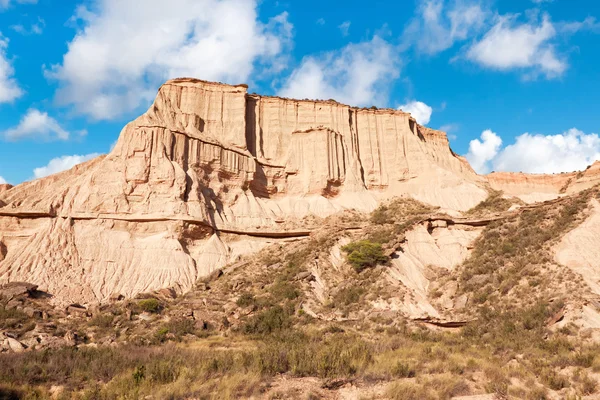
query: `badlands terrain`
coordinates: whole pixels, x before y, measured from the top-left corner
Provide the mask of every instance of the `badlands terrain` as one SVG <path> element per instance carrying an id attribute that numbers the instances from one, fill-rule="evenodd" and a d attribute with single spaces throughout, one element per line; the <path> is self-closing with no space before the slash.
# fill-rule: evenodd
<path id="1" fill-rule="evenodd" d="M 445 133 L 420 126 L 410 114 L 394 109 L 361 109 L 330 101 L 297 100 L 248 94 L 246 85 L 232 86 L 187 78 L 165 82 L 149 111 L 124 127 L 112 152 L 57 175 L 14 186 L 0 185 L 0 398 L 22 399 L 291 399 L 560 399 L 597 398 L 600 388 L 600 162 L 581 172 L 547 175 L 508 173 L 476 174 L 466 160 L 452 152 Z"/>

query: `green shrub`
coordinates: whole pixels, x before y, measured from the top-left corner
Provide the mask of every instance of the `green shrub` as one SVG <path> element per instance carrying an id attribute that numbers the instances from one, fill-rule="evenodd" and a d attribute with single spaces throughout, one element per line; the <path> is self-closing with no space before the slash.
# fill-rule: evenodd
<path id="1" fill-rule="evenodd" d="M 334 301 L 336 304 L 349 305 L 357 303 L 365 292 L 365 289 L 355 286 L 348 286 L 338 291 L 334 297 Z"/>
<path id="2" fill-rule="evenodd" d="M 416 370 L 411 366 L 407 363 L 402 361 L 398 361 L 394 366 L 391 371 L 392 375 L 399 378 L 410 378 L 415 377 L 416 373 Z"/>
<path id="3" fill-rule="evenodd" d="M 270 288 L 270 293 L 272 294 L 276 301 L 289 300 L 294 300 L 300 296 L 300 292 L 298 289 L 296 284 L 290 282 L 284 281 L 280 281 L 273 284 Z"/>
<path id="4" fill-rule="evenodd" d="M 95 316 L 88 322 L 92 326 L 96 326 L 100 328 L 111 328 L 114 320 L 114 316 L 111 314 L 100 314 Z"/>
<path id="5" fill-rule="evenodd" d="M 276 306 L 269 308 L 254 316 L 245 324 L 244 324 L 242 329 L 245 334 L 260 334 L 262 335 L 269 334 L 283 330 L 291 326 L 291 322 L 290 315 L 281 306 L 277 305 Z"/>
<path id="6" fill-rule="evenodd" d="M 138 306 L 144 311 L 151 313 L 157 313 L 161 311 L 162 307 L 161 303 L 156 299 L 154 298 L 151 298 L 147 299 L 141 300 L 138 302 Z"/>
<path id="7" fill-rule="evenodd" d="M 237 299 L 236 304 L 240 307 L 247 307 L 255 304 L 255 299 L 254 297 L 251 293 L 245 292 L 240 295 L 241 296 Z"/>
<path id="8" fill-rule="evenodd" d="M 388 262 L 388 257 L 384 255 L 381 244 L 372 242 L 367 240 L 360 240 L 362 241 L 353 242 L 341 248 L 347 253 L 347 260 L 358 273 L 369 267 L 373 267 L 379 264 L 384 264 Z"/>

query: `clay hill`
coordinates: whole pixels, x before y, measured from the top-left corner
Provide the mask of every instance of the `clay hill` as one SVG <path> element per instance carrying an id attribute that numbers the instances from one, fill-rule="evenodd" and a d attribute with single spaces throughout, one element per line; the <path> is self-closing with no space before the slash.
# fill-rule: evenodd
<path id="1" fill-rule="evenodd" d="M 249 94 L 245 85 L 232 86 L 189 79 L 176 79 L 163 84 L 151 109 L 124 128 L 112 152 L 62 173 L 12 187 L 0 184 L 0 398 L 107 399 L 390 399 L 394 400 L 595 399 L 600 390 L 600 162 L 579 172 L 550 175 L 508 173 L 476 174 L 465 160 L 451 151 L 445 133 L 421 126 L 408 114 L 398 110 L 360 109 L 329 101 L 295 100 Z"/>
<path id="2" fill-rule="evenodd" d="M 308 236 L 316 225 L 312 217 L 325 217 L 346 209 L 370 212 L 387 199 L 403 195 L 457 214 L 473 207 L 486 198 L 492 188 L 529 201 L 546 200 L 585 189 L 600 181 L 599 165 L 583 173 L 542 176 L 507 174 L 476 175 L 466 161 L 452 152 L 445 133 L 418 125 L 410 114 L 395 110 L 360 109 L 329 101 L 296 100 L 248 94 L 246 85 L 233 86 L 190 79 L 178 79 L 165 82 L 149 110 L 124 128 L 113 152 L 59 174 L 12 187 L 0 186 L 0 282 L 26 281 L 38 285 L 61 302 L 93 303 L 107 300 L 113 293 L 131 297 L 139 293 L 170 287 L 184 293 L 200 278 L 250 252 L 254 252 L 278 240 Z"/>

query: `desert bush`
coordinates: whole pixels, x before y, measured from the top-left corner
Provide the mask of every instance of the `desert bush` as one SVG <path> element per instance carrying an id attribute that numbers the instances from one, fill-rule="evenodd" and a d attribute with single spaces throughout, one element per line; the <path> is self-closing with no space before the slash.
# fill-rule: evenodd
<path id="1" fill-rule="evenodd" d="M 356 286 L 348 286 L 341 289 L 335 294 L 334 299 L 334 304 L 349 305 L 357 303 L 365 292 L 363 288 Z"/>
<path id="2" fill-rule="evenodd" d="M 29 323 L 30 319 L 25 313 L 19 310 L 13 309 L 7 309 L 0 305 L 0 329 L 13 329 L 24 324 Z"/>
<path id="3" fill-rule="evenodd" d="M 428 387 L 414 382 L 394 382 L 387 387 L 386 394 L 391 400 L 434 400 L 437 398 Z"/>
<path id="4" fill-rule="evenodd" d="M 248 307 L 255 304 L 255 299 L 253 294 L 247 292 L 243 292 L 239 297 L 236 302 L 236 304 L 240 307 Z"/>
<path id="5" fill-rule="evenodd" d="M 393 367 L 391 371 L 392 376 L 399 378 L 410 378 L 415 377 L 416 371 L 414 367 L 407 363 L 403 361 L 398 361 Z"/>
<path id="6" fill-rule="evenodd" d="M 503 198 L 503 191 L 491 190 L 487 198 L 469 210 L 468 210 L 466 214 L 471 215 L 479 215 L 492 212 L 502 212 L 506 211 L 514 204 L 514 200 Z"/>
<path id="7" fill-rule="evenodd" d="M 138 301 L 137 305 L 141 308 L 140 309 L 146 312 L 153 313 L 157 313 L 161 311 L 162 307 L 162 305 L 157 299 L 153 298 L 147 298 L 149 299 L 145 299 Z"/>
<path id="8" fill-rule="evenodd" d="M 252 334 L 265 335 L 281 331 L 290 327 L 292 322 L 290 315 L 283 307 L 276 305 L 263 311 L 249 319 L 242 327 L 242 331 L 247 334 Z"/>
<path id="9" fill-rule="evenodd" d="M 381 244 L 372 242 L 367 240 L 363 240 L 354 242 L 342 247 L 342 250 L 347 253 L 347 259 L 354 269 L 358 273 L 369 267 L 373 267 L 379 264 L 384 264 L 388 262 L 388 257 L 384 255 Z"/>
<path id="10" fill-rule="evenodd" d="M 296 299 L 300 296 L 300 292 L 298 288 L 296 283 L 284 281 L 278 281 L 272 285 L 269 289 L 270 293 L 274 297 L 275 301 L 292 300 Z"/>
<path id="11" fill-rule="evenodd" d="M 114 321 L 114 315 L 110 314 L 99 314 L 90 319 L 89 324 L 89 325 L 94 326 L 101 328 L 111 328 Z"/>

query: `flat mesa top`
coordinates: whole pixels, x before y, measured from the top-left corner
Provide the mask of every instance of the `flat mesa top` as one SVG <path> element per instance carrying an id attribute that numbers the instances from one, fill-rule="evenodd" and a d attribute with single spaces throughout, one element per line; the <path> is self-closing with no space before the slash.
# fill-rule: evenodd
<path id="1" fill-rule="evenodd" d="M 171 79 L 165 82 L 161 87 L 166 86 L 196 86 L 206 88 L 213 88 L 224 92 L 235 93 L 244 93 L 249 97 L 257 99 L 279 99 L 302 103 L 311 103 L 326 104 L 342 106 L 357 110 L 368 111 L 375 113 L 410 115 L 412 119 L 414 119 L 411 114 L 402 110 L 390 108 L 362 107 L 353 106 L 339 102 L 334 99 L 322 100 L 324 99 L 296 99 L 277 96 L 270 96 L 253 93 L 247 94 L 248 84 L 239 84 L 233 85 L 225 83 L 208 81 L 194 78 L 183 77 Z"/>

